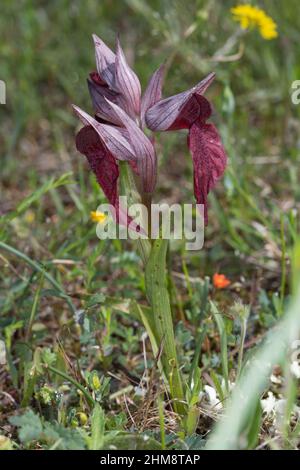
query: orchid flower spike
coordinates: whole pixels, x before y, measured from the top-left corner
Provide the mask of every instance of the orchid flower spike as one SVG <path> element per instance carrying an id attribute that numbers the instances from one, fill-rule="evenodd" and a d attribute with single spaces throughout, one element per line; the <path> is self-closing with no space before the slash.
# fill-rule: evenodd
<path id="1" fill-rule="evenodd" d="M 118 38 L 115 53 L 97 36 L 93 34 L 97 70 L 89 74 L 88 85 L 95 113 L 94 118 L 74 105 L 74 110 L 85 126 L 78 134 L 76 138 L 77 149 L 86 156 L 99 184 L 110 203 L 116 208 L 118 204 L 118 179 L 119 175 L 118 160 L 127 160 L 140 179 L 142 192 L 152 194 L 156 186 L 157 159 L 153 141 L 148 138 L 143 131 L 146 126 L 153 131 L 163 131 L 183 129 L 189 129 L 188 145 L 192 154 L 194 170 L 194 191 L 197 203 L 204 205 L 205 222 L 207 223 L 207 195 L 222 175 L 226 165 L 226 156 L 218 133 L 214 125 L 206 123 L 212 112 L 211 104 L 203 95 L 213 80 L 214 74 L 210 74 L 197 85 L 189 90 L 166 99 L 162 99 L 162 86 L 164 71 L 164 65 L 154 72 L 143 95 L 138 77 L 128 64 Z M 126 214 L 123 218 L 127 224 L 129 219 Z"/>
<path id="2" fill-rule="evenodd" d="M 88 86 L 94 108 L 95 116 L 91 116 L 76 106 L 72 106 L 75 112 L 85 126 L 78 134 L 76 140 L 77 149 L 86 156 L 99 184 L 110 203 L 117 209 L 118 202 L 118 180 L 119 174 L 118 161 L 127 160 L 140 179 L 142 191 L 150 194 L 154 191 L 156 183 L 157 159 L 153 143 L 144 133 L 140 124 L 144 119 L 144 115 L 148 108 L 161 98 L 158 88 L 157 82 L 161 74 L 157 72 L 157 80 L 153 77 L 142 99 L 139 79 L 127 63 L 124 53 L 118 39 L 115 53 L 97 36 L 93 34 L 97 71 L 90 73 L 88 80 Z M 127 222 L 131 219 L 127 217 Z"/>

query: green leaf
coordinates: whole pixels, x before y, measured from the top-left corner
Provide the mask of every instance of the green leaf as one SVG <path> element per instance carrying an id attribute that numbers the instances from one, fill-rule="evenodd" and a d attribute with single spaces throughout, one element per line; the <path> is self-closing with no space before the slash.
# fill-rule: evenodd
<path id="1" fill-rule="evenodd" d="M 65 296 L 64 298 L 68 304 L 72 314 L 76 314 L 76 309 L 71 300 L 70 297 L 65 294 L 63 289 L 57 281 L 47 272 L 42 264 L 37 262 L 15 248 L 1 241 L 0 242 L 0 249 L 3 249 L 14 255 L 24 261 L 38 272 L 44 275 L 44 276 L 60 294 Z"/>
<path id="2" fill-rule="evenodd" d="M 143 324 L 146 330 L 150 340 L 154 356 L 156 357 L 159 349 L 158 342 L 158 337 L 157 332 L 151 310 L 151 308 L 138 304 L 135 300 L 132 300 L 130 306 L 130 311 L 135 318 L 137 316 Z"/>
<path id="3" fill-rule="evenodd" d="M 52 447 L 52 449 L 67 450 L 80 450 L 85 448 L 84 440 L 80 433 L 77 430 L 64 428 L 61 424 L 45 422 L 44 425 L 40 418 L 31 410 L 25 412 L 22 416 L 15 416 L 10 418 L 9 422 L 19 428 L 18 433 L 20 441 L 25 444 L 34 441 L 38 441 Z"/>
<path id="4" fill-rule="evenodd" d="M 250 423 L 248 427 L 247 437 L 248 445 L 248 449 L 252 449 L 256 446 L 259 439 L 259 435 L 262 416 L 262 409 L 260 401 L 260 396 L 257 401 L 257 405 L 254 409 L 252 419 L 248 419 Z"/>
<path id="5" fill-rule="evenodd" d="M 44 427 L 43 434 L 42 438 L 47 444 L 52 446 L 51 449 L 64 450 L 81 450 L 85 449 L 85 445 L 83 437 L 80 434 L 78 430 L 74 429 L 68 429 L 57 423 L 52 424 L 47 422 Z"/>
<path id="6" fill-rule="evenodd" d="M 39 417 L 31 410 L 25 412 L 22 416 L 14 416 L 9 419 L 9 422 L 13 425 L 19 428 L 18 433 L 20 441 L 24 443 L 27 443 L 31 441 L 39 440 L 43 430 L 42 423 Z"/>
<path id="7" fill-rule="evenodd" d="M 99 404 L 96 404 L 93 410 L 91 421 L 91 436 L 90 447 L 89 445 L 90 450 L 98 450 L 102 448 L 103 447 L 105 427 L 105 415 L 103 410 L 100 406 Z"/>
<path id="8" fill-rule="evenodd" d="M 221 314 L 215 304 L 211 301 L 210 303 L 211 309 L 219 331 L 221 343 L 221 352 L 222 368 L 227 394 L 229 391 L 229 383 L 228 360 L 228 351 L 227 334 L 225 324 Z"/>
<path id="9" fill-rule="evenodd" d="M 203 437 L 197 434 L 192 434 L 192 435 L 186 438 L 185 441 L 184 441 L 188 448 L 188 450 L 199 450 L 203 449 L 206 441 Z"/>
<path id="10" fill-rule="evenodd" d="M 184 413 L 184 408 L 183 404 L 184 398 L 183 388 L 179 368 L 176 349 L 172 315 L 166 278 L 166 255 L 169 240 L 164 239 L 155 239 L 153 243 L 149 259 L 146 265 L 145 276 L 146 292 L 152 311 L 152 317 L 151 322 L 155 324 L 156 338 L 159 347 L 162 351 L 161 356 L 161 360 L 164 372 L 170 385 L 170 391 L 175 403 L 175 407 L 178 412 Z"/>
<path id="11" fill-rule="evenodd" d="M 273 365 L 281 363 L 284 359 L 289 361 L 290 359 L 287 353 L 292 342 L 297 339 L 300 326 L 299 306 L 300 304 L 300 287 L 298 287 L 298 292 L 296 292 L 288 310 L 281 321 L 268 333 L 267 338 L 262 344 L 257 347 L 245 366 L 241 376 L 233 391 L 232 396 L 227 404 L 226 412 L 219 422 L 208 440 L 206 448 L 210 450 L 231 449 L 238 449 L 240 445 L 240 436 L 245 426 L 250 411 L 256 406 L 257 400 L 268 384 Z M 299 257 L 297 266 L 300 266 Z"/>
<path id="12" fill-rule="evenodd" d="M 98 304 L 102 304 L 105 302 L 106 298 L 106 296 L 102 293 L 99 293 L 92 295 L 87 302 L 86 307 L 89 308 L 94 306 Z"/>

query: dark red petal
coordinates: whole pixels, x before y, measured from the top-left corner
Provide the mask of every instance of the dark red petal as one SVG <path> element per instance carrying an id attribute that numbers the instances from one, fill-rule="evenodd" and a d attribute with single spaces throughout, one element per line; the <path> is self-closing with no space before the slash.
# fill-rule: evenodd
<path id="1" fill-rule="evenodd" d="M 100 138 L 92 126 L 84 126 L 79 132 L 76 137 L 76 147 L 78 151 L 86 156 L 90 166 L 95 175 L 97 180 L 109 202 L 114 206 L 116 205 L 117 195 L 117 182 L 119 175 L 119 168 L 113 156 L 102 143 Z"/>
<path id="2" fill-rule="evenodd" d="M 189 132 L 188 143 L 193 159 L 194 175 L 194 192 L 197 203 L 204 205 L 204 212 L 205 224 L 208 224 L 207 207 L 207 196 L 210 190 L 212 189 L 223 174 L 227 163 L 227 157 L 217 130 L 213 124 L 205 124 L 200 121 L 198 121 L 192 125 Z"/>
<path id="3" fill-rule="evenodd" d="M 212 112 L 212 108 L 208 100 L 203 96 L 194 94 L 182 109 L 178 117 L 169 128 L 168 130 L 173 130 L 186 129 L 190 127 L 194 122 L 198 120 L 203 122 L 211 116 Z"/>
<path id="4" fill-rule="evenodd" d="M 89 125 L 93 127 L 99 136 L 102 142 L 108 150 L 116 159 L 128 161 L 129 160 L 136 160 L 136 155 L 129 141 L 126 132 L 121 128 L 111 125 L 103 124 L 99 122 L 88 114 L 79 108 L 78 106 L 72 105 L 75 112 L 85 126 Z"/>
<path id="5" fill-rule="evenodd" d="M 94 173 L 98 182 L 110 204 L 115 208 L 116 221 L 122 225 L 127 225 L 131 224 L 131 228 L 135 229 L 137 232 L 141 232 L 141 227 L 133 223 L 132 219 L 119 205 L 118 185 L 119 169 L 115 159 L 102 143 L 99 136 L 92 126 L 86 126 L 78 132 L 76 139 L 76 147 L 78 151 L 86 156 L 91 169 Z"/>

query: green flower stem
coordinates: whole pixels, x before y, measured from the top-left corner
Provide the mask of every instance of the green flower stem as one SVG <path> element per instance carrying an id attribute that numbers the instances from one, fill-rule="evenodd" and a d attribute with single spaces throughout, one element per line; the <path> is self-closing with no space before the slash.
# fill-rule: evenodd
<path id="1" fill-rule="evenodd" d="M 44 368 L 49 370 L 55 374 L 58 375 L 73 384 L 76 388 L 80 390 L 86 399 L 88 403 L 92 408 L 96 403 L 92 396 L 87 389 L 76 380 L 69 375 L 62 371 L 48 364 L 44 364 Z"/>
<path id="2" fill-rule="evenodd" d="M 150 322 L 153 336 L 160 351 L 160 360 L 164 374 L 169 384 L 171 397 L 174 401 L 174 409 L 180 414 L 184 414 L 185 410 L 183 386 L 179 368 L 176 349 L 172 314 L 169 295 L 167 287 L 166 264 L 166 256 L 169 241 L 161 239 L 151 240 L 142 238 L 137 240 L 137 246 L 145 268 L 145 282 L 147 298 L 151 307 L 152 317 Z M 138 191 L 130 168 L 128 164 L 124 162 L 120 162 L 121 178 L 121 193 L 127 196 L 129 205 L 133 203 L 142 202 L 148 208 L 148 215 L 151 215 L 151 194 L 143 193 L 141 197 Z M 148 221 L 148 230 L 151 229 L 151 221 Z"/>
<path id="3" fill-rule="evenodd" d="M 133 175 L 129 166 L 127 162 L 119 162 L 120 171 L 121 179 L 121 194 L 126 195 L 127 197 L 128 205 L 139 203 L 141 203 L 141 198 L 137 189 Z M 151 244 L 149 239 L 145 239 L 139 238 L 137 241 L 138 251 L 142 259 L 144 265 L 146 265 L 148 259 L 150 254 L 151 248 Z"/>
<path id="4" fill-rule="evenodd" d="M 153 320 L 155 325 L 155 334 L 158 344 L 161 349 L 161 361 L 164 373 L 169 383 L 171 396 L 174 401 L 174 408 L 180 414 L 184 414 L 185 408 L 183 387 L 178 362 L 176 349 L 172 315 L 169 296 L 167 288 L 166 267 L 166 256 L 168 244 L 168 240 L 162 239 L 153 240 L 151 254 L 146 266 L 145 279 L 147 296 L 152 309 Z"/>
<path id="5" fill-rule="evenodd" d="M 145 226 L 147 229 L 147 231 L 149 239 L 151 239 L 151 211 L 152 197 L 152 193 L 142 193 L 142 204 L 146 207 L 147 211 L 147 218 Z"/>

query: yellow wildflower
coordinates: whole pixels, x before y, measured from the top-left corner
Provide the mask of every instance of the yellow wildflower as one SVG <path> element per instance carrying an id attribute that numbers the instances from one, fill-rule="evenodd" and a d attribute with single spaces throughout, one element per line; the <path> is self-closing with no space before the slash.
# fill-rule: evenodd
<path id="1" fill-rule="evenodd" d="M 84 426 L 87 424 L 88 418 L 86 414 L 82 412 L 78 412 L 77 414 L 79 418 L 80 422 L 81 425 Z"/>
<path id="2" fill-rule="evenodd" d="M 24 216 L 26 223 L 31 224 L 35 221 L 35 214 L 32 210 L 28 209 L 30 210 L 27 210 Z"/>
<path id="3" fill-rule="evenodd" d="M 277 25 L 272 18 L 265 13 L 265 11 L 257 7 L 255 7 L 249 4 L 243 5 L 238 5 L 230 10 L 234 17 L 234 20 L 239 22 L 242 29 L 248 29 L 252 28 L 257 27 L 262 37 L 267 40 L 270 40 L 278 36 Z"/>
<path id="4" fill-rule="evenodd" d="M 101 383 L 98 376 L 95 374 L 93 374 L 92 379 L 92 384 L 95 391 L 96 389 L 96 391 L 100 389 L 101 385 Z"/>
<path id="5" fill-rule="evenodd" d="M 91 211 L 90 213 L 90 217 L 93 222 L 103 223 L 105 221 L 107 217 L 104 213 L 95 211 Z"/>

